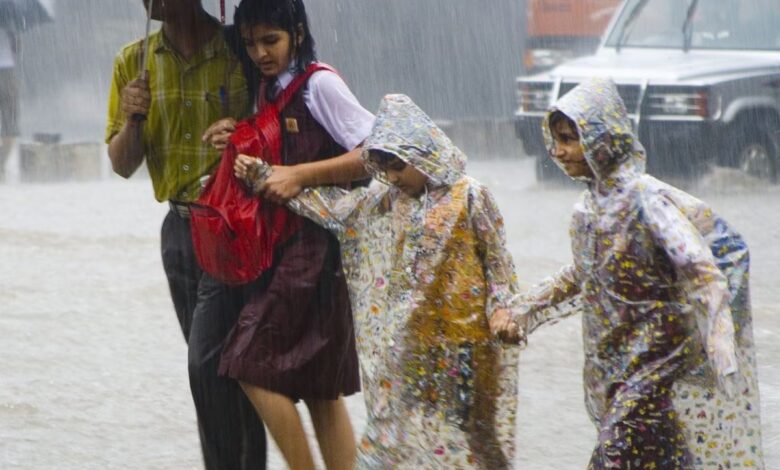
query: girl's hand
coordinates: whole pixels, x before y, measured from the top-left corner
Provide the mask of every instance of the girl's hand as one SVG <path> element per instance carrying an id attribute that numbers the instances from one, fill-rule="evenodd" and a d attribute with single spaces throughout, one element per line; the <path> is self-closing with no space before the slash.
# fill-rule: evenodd
<path id="1" fill-rule="evenodd" d="M 258 188 L 263 197 L 278 204 L 283 204 L 296 196 L 302 192 L 303 188 L 300 177 L 295 167 L 285 166 L 272 166 L 273 171 L 265 183 Z"/>
<path id="2" fill-rule="evenodd" d="M 203 142 L 211 145 L 220 152 L 224 150 L 229 143 L 230 136 L 235 132 L 236 121 L 232 118 L 224 118 L 213 123 L 204 133 L 202 137 Z"/>

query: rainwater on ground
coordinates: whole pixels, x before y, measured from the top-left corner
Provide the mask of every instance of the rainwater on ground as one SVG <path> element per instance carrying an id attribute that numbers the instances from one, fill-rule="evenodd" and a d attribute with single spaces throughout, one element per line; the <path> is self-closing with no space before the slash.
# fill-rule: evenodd
<path id="1" fill-rule="evenodd" d="M 168 207 L 153 201 L 149 180 L 140 177 L 126 181 L 113 177 L 89 183 L 28 184 L 15 183 L 0 185 L 0 469 L 202 469 L 195 417 L 187 379 L 187 352 L 171 305 L 159 253 L 159 229 Z M 581 378 L 582 357 L 579 319 L 572 318 L 535 333 L 521 359 L 520 406 L 517 437 L 518 467 L 526 470 L 585 469 L 596 434 L 584 411 Z M 718 170 L 687 190 L 707 201 L 745 235 L 752 252 L 752 294 L 762 400 L 764 444 L 767 469 L 780 468 L 780 288 L 780 186 L 762 186 L 729 170 Z M 468 171 L 493 191 L 506 220 L 508 240 L 523 288 L 571 260 L 567 231 L 571 207 L 578 195 L 577 187 L 543 187 L 534 182 L 531 159 L 512 161 L 471 161 Z M 356 433 L 360 434 L 366 418 L 361 394 L 347 398 Z M 284 469 L 279 453 L 271 445 L 269 469 Z"/>

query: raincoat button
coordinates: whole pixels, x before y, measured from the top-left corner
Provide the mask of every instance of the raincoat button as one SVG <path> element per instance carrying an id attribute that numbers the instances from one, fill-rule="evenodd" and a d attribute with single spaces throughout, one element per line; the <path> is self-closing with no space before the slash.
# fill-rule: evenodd
<path id="1" fill-rule="evenodd" d="M 188 108 L 190 108 L 192 105 L 192 101 L 190 100 L 188 100 L 185 102 L 185 106 Z"/>
<path id="2" fill-rule="evenodd" d="M 192 136 L 190 133 L 186 133 L 184 136 L 184 137 L 186 140 L 190 140 Z"/>
<path id="3" fill-rule="evenodd" d="M 182 167 L 182 169 L 186 172 L 187 170 L 188 172 L 190 168 L 189 165 L 185 164 Z"/>

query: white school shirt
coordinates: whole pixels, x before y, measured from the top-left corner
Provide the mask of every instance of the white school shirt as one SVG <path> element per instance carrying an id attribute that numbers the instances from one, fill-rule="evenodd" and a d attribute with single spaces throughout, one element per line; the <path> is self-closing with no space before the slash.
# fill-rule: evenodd
<path id="1" fill-rule="evenodd" d="M 336 142 L 348 151 L 354 149 L 364 141 L 370 133 L 374 122 L 375 116 L 363 107 L 339 75 L 327 70 L 321 70 L 314 73 L 309 79 L 303 93 L 304 102 L 314 118 L 328 133 Z M 277 93 L 288 86 L 295 76 L 289 69 L 278 76 L 277 84 L 282 88 L 277 88 Z"/>

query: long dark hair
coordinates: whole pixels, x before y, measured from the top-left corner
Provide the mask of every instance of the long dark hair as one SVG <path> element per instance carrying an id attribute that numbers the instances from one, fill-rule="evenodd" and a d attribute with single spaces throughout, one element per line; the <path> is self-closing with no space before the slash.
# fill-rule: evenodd
<path id="1" fill-rule="evenodd" d="M 310 30 L 306 11 L 302 0 L 242 0 L 235 10 L 234 17 L 234 25 L 227 34 L 228 42 L 240 59 L 251 99 L 254 100 L 257 95 L 259 85 L 262 75 L 250 58 L 244 46 L 240 36 L 240 28 L 245 27 L 251 27 L 262 24 L 285 30 L 290 36 L 292 48 L 290 55 L 296 59 L 296 69 L 299 73 L 304 71 L 308 65 L 316 60 L 315 42 Z M 303 37 L 299 44 L 299 25 L 301 26 Z M 269 86 L 269 91 L 274 88 Z"/>

